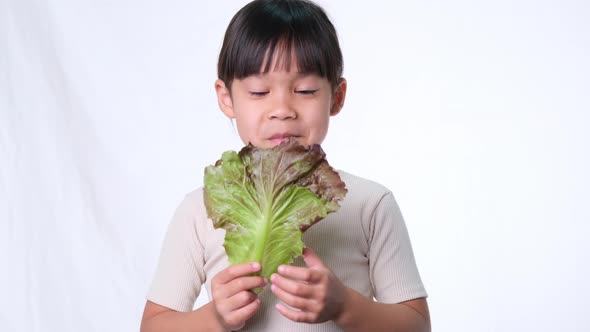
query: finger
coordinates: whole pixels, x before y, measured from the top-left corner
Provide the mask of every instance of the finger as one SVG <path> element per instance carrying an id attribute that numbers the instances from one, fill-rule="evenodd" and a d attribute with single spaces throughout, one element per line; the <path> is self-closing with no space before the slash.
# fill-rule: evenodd
<path id="1" fill-rule="evenodd" d="M 308 284 L 295 280 L 286 278 L 276 273 L 271 276 L 271 281 L 273 285 L 275 285 L 285 291 L 299 297 L 307 298 L 311 298 L 313 294 L 313 288 Z"/>
<path id="2" fill-rule="evenodd" d="M 214 278 L 217 283 L 225 284 L 239 277 L 254 273 L 259 271 L 261 267 L 258 262 L 253 262 L 249 263 L 245 263 L 233 265 L 219 272 Z"/>
<path id="3" fill-rule="evenodd" d="M 271 286 L 271 290 L 276 297 L 283 302 L 291 307 L 301 310 L 305 311 L 311 308 L 311 300 L 301 297 L 299 297 L 288 292 L 273 284 Z"/>
<path id="4" fill-rule="evenodd" d="M 285 277 L 311 283 L 315 282 L 320 280 L 322 275 L 321 271 L 312 269 L 307 267 L 300 267 L 289 265 L 280 265 L 278 269 L 279 274 Z"/>
<path id="5" fill-rule="evenodd" d="M 267 281 L 264 277 L 256 276 L 250 277 L 240 277 L 233 280 L 225 285 L 224 289 L 228 294 L 230 296 L 244 290 L 251 290 L 256 288 L 263 287 L 267 285 Z"/>
<path id="6" fill-rule="evenodd" d="M 230 313 L 227 317 L 225 321 L 230 327 L 231 330 L 236 330 L 240 329 L 244 326 L 246 321 L 254 315 L 259 308 L 261 303 L 260 299 L 256 298 L 255 300 L 240 308 Z"/>
<path id="7" fill-rule="evenodd" d="M 222 311 L 227 313 L 235 311 L 256 301 L 258 298 L 256 294 L 247 290 L 237 293 L 232 296 L 225 299 L 220 302 L 219 306 Z"/>
<path id="8" fill-rule="evenodd" d="M 314 268 L 325 269 L 326 267 L 318 255 L 312 249 L 307 247 L 303 249 L 303 253 L 302 253 L 304 261 L 309 268 Z"/>
<path id="9" fill-rule="evenodd" d="M 225 284 L 222 284 L 215 287 L 214 292 L 214 297 L 219 298 L 228 298 L 240 292 L 244 291 L 248 291 L 257 288 L 266 286 L 267 282 L 265 278 L 258 276 L 252 276 L 250 277 L 238 277 Z"/>
<path id="10" fill-rule="evenodd" d="M 290 309 L 283 305 L 284 304 L 279 303 L 275 307 L 281 314 L 290 320 L 296 322 L 313 323 L 317 321 L 317 314 L 313 313 L 310 313 L 302 311 L 294 310 Z"/>

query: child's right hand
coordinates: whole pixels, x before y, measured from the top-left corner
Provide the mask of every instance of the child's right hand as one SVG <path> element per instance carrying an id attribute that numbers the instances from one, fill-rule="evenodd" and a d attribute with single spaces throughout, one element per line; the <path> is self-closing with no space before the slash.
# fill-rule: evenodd
<path id="1" fill-rule="evenodd" d="M 248 276 L 248 275 L 259 271 L 261 267 L 259 263 L 253 262 L 233 265 L 219 272 L 212 280 L 211 286 L 212 294 L 212 302 L 216 312 L 218 320 L 225 330 L 236 330 L 242 328 L 247 320 L 254 315 L 260 305 L 260 300 L 254 292 L 250 291 L 252 289 L 263 287 L 267 284 L 267 280 L 259 276 Z"/>

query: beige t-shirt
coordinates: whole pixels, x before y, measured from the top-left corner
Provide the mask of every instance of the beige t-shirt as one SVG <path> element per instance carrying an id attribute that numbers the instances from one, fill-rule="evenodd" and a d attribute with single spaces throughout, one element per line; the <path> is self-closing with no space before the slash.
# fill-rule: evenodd
<path id="1" fill-rule="evenodd" d="M 405 223 L 392 193 L 380 184 L 340 171 L 338 171 L 349 190 L 339 209 L 311 227 L 303 235 L 304 244 L 314 250 L 323 261 L 345 285 L 368 297 L 384 303 L 397 303 L 427 296 L 418 272 Z M 215 229 L 205 211 L 202 189 L 197 189 L 187 195 L 176 211 L 168 229 L 162 248 L 159 263 L 147 299 L 160 305 L 179 311 L 191 311 L 203 285 L 211 295 L 211 278 L 229 264 L 223 246 L 225 230 Z M 246 324 L 243 331 L 337 331 L 341 330 L 332 322 L 309 324 L 292 322 L 280 314 L 274 307 L 278 301 L 268 287 L 259 295 L 261 299 L 261 308 Z M 304 266 L 302 259 L 297 258 L 294 265 Z"/>

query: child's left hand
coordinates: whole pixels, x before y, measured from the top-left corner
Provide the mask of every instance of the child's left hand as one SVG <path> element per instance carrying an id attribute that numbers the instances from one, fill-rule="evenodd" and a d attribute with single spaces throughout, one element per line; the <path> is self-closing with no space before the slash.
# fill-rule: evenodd
<path id="1" fill-rule="evenodd" d="M 271 290 L 281 301 L 287 304 L 290 308 L 281 303 L 276 305 L 277 310 L 284 316 L 293 321 L 311 323 L 320 323 L 331 320 L 336 320 L 342 313 L 347 295 L 347 288 L 342 283 L 311 249 L 305 248 L 303 252 L 303 257 L 307 267 L 299 267 L 288 265 L 280 265 L 279 272 L 271 276 L 272 285 Z"/>

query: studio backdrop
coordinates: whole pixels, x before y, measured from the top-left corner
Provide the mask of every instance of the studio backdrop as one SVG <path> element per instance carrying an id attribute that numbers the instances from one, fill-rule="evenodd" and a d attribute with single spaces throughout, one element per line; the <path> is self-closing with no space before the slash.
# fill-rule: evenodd
<path id="1" fill-rule="evenodd" d="M 324 148 L 332 166 L 385 184 L 396 196 L 409 230 L 419 270 L 427 290 L 434 331 L 450 332 L 497 331 L 589 331 L 590 193 L 590 10 L 588 2 L 571 0 L 463 1 L 350 1 L 320 0 L 339 32 L 349 87 L 345 108 L 332 120 Z M 167 225 L 184 195 L 202 185 L 204 167 L 214 163 L 224 151 L 243 146 L 231 122 L 219 111 L 214 92 L 217 56 L 229 18 L 247 1 L 31 0 L 0 0 L 0 330 L 14 332 L 137 331 Z M 202 294 L 196 305 L 207 302 L 207 294 Z"/>

